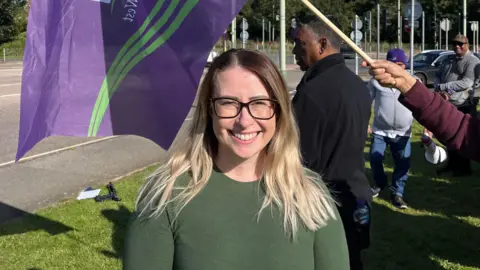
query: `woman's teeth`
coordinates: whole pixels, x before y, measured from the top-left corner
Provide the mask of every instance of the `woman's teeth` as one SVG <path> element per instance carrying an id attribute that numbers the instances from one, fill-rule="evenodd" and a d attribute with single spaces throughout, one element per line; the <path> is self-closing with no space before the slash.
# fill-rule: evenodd
<path id="1" fill-rule="evenodd" d="M 252 139 L 258 135 L 258 131 L 257 133 L 241 134 L 237 133 L 233 133 L 234 136 L 239 139 L 243 141 L 248 141 Z"/>

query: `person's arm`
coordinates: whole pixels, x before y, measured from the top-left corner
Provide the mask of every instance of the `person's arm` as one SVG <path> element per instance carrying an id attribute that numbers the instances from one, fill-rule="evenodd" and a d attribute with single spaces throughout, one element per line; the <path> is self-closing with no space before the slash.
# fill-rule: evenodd
<path id="1" fill-rule="evenodd" d="M 475 70 L 474 72 L 475 64 L 471 61 L 466 64 L 466 67 L 461 79 L 460 80 L 439 84 L 439 89 L 442 91 L 463 91 L 465 90 L 473 87 L 475 76 Z"/>
<path id="2" fill-rule="evenodd" d="M 125 238 L 125 244 L 123 258 L 123 270 L 137 269 L 148 270 L 148 269 L 165 270 L 171 270 L 173 266 L 174 250 L 174 241 L 170 223 L 170 216 L 166 210 L 160 216 L 150 217 L 146 214 L 139 217 L 138 212 L 134 212 L 130 221 Z"/>
<path id="3" fill-rule="evenodd" d="M 375 100 L 376 94 L 376 89 L 374 85 L 374 80 L 375 79 L 371 78 L 368 83 L 367 86 L 367 88 L 369 91 L 372 101 Z"/>
<path id="4" fill-rule="evenodd" d="M 480 162 L 480 119 L 461 112 L 452 104 L 446 101 L 438 93 L 433 93 L 422 84 L 417 82 L 414 86 L 398 99 L 404 106 L 411 110 L 414 117 L 419 123 L 425 127 L 435 135 L 437 139 L 449 148 L 453 150 L 457 150 L 461 155 Z"/>
<path id="5" fill-rule="evenodd" d="M 330 219 L 325 227 L 321 228 L 315 232 L 314 248 L 315 270 L 350 270 L 349 255 L 346 237 L 342 221 L 336 207 L 334 206 L 335 215 L 336 215 L 337 220 Z"/>
<path id="6" fill-rule="evenodd" d="M 317 162 L 321 153 L 321 144 L 320 146 L 321 139 L 324 134 L 326 123 L 326 118 L 324 114 L 317 104 L 306 94 L 302 91 L 296 93 L 297 94 L 293 102 L 293 107 L 300 135 L 300 146 L 304 165 L 308 168 L 317 168 Z"/>
<path id="7" fill-rule="evenodd" d="M 367 89 L 368 89 L 372 100 L 374 101 L 376 96 L 376 87 L 374 85 L 374 78 L 371 78 L 368 83 L 367 85 Z M 371 127 L 369 123 L 368 128 L 368 134 L 371 134 L 373 132 Z M 373 102 L 372 105 L 373 107 Z"/>

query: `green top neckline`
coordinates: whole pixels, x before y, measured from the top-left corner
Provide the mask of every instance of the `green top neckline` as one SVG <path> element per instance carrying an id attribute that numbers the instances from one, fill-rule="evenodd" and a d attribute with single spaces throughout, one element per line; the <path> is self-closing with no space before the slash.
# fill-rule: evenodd
<path id="1" fill-rule="evenodd" d="M 244 182 L 236 180 L 232 178 L 227 175 L 222 171 L 218 168 L 218 167 L 214 162 L 213 167 L 214 174 L 215 173 L 224 176 L 225 180 L 229 180 L 229 182 L 232 182 L 241 185 L 248 185 L 257 184 L 261 183 L 262 178 L 252 181 Z"/>

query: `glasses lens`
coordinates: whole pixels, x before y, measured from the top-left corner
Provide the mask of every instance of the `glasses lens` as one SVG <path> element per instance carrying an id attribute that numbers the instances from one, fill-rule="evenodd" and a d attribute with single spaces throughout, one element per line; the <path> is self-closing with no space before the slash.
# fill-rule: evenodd
<path id="1" fill-rule="evenodd" d="M 238 113 L 240 106 L 239 102 L 234 100 L 228 99 L 219 99 L 215 101 L 215 110 L 218 116 L 221 117 L 235 117 Z"/>
<path id="2" fill-rule="evenodd" d="M 249 105 L 249 109 L 251 113 L 254 118 L 263 119 L 268 119 L 272 117 L 274 113 L 275 109 L 275 105 L 273 101 L 269 100 L 254 100 L 256 101 L 252 101 Z"/>
<path id="3" fill-rule="evenodd" d="M 458 42 L 453 42 L 453 46 L 456 47 L 457 46 L 461 47 L 465 44 L 464 43 Z"/>
<path id="4" fill-rule="evenodd" d="M 274 116 L 275 108 L 275 104 L 273 101 L 265 99 L 261 99 L 257 100 L 254 100 L 248 103 L 249 108 L 248 109 L 250 113 L 253 118 L 262 119 L 269 119 Z M 215 100 L 214 104 L 216 113 L 218 117 L 227 118 L 231 118 L 236 117 L 239 113 L 242 105 L 238 101 L 226 98 L 222 98 Z"/>

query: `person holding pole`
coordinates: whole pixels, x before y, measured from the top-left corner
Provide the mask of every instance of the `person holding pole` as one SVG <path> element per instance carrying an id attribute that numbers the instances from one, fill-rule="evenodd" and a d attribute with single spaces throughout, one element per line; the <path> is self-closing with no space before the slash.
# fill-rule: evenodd
<path id="1" fill-rule="evenodd" d="M 446 145 L 449 149 L 457 151 L 462 157 L 471 159 L 480 163 L 480 117 L 459 111 L 454 104 L 446 100 L 440 93 L 431 91 L 423 84 L 417 80 L 405 70 L 395 64 L 385 60 L 378 60 L 367 63 L 365 60 L 361 65 L 365 67 L 370 66 L 370 74 L 382 85 L 386 87 L 393 87 L 399 90 L 401 94 L 399 101 L 412 112 L 413 117 L 422 125 L 430 131 L 442 144 Z"/>
<path id="2" fill-rule="evenodd" d="M 365 173 L 364 149 L 367 137 L 367 130 L 371 112 L 371 98 L 364 82 L 346 66 L 343 55 L 339 51 L 342 42 L 340 37 L 324 22 L 314 19 L 307 23 L 301 24 L 297 31 L 293 51 L 298 64 L 305 73 L 297 88 L 297 92 L 292 101 L 294 110 L 299 128 L 301 150 L 305 166 L 321 175 L 339 203 L 339 210 L 345 229 L 349 251 L 350 265 L 351 270 L 362 270 L 361 251 L 370 246 L 370 206 L 372 198 L 372 192 Z"/>

